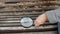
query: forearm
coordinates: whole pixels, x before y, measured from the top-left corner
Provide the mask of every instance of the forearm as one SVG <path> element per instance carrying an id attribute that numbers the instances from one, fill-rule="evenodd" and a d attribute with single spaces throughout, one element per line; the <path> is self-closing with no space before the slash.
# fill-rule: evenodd
<path id="1" fill-rule="evenodd" d="M 60 21 L 60 8 L 58 9 L 49 11 L 44 14 L 47 16 L 49 23 L 58 23 L 56 22 Z"/>
<path id="2" fill-rule="evenodd" d="M 49 23 L 58 23 L 56 22 L 60 21 L 60 9 L 55 9 L 57 10 L 48 11 L 43 14 L 38 16 L 34 23 L 36 27 L 37 26 L 38 26 L 45 23 L 48 19 Z"/>

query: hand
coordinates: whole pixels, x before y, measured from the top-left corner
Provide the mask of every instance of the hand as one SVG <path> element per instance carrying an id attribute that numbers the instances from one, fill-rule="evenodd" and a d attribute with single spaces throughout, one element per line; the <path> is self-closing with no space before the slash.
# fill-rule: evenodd
<path id="1" fill-rule="evenodd" d="M 44 24 L 47 20 L 47 16 L 45 14 L 41 14 L 43 15 L 38 16 L 34 22 L 35 26 L 38 26 Z"/>
<path id="2" fill-rule="evenodd" d="M 35 26 L 38 26 L 44 24 L 44 23 L 37 21 L 34 22 Z"/>

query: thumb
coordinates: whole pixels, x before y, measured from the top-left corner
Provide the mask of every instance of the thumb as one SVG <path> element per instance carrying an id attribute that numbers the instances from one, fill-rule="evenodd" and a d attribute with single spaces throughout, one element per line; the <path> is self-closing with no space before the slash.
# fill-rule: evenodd
<path id="1" fill-rule="evenodd" d="M 35 26 L 39 26 L 40 25 L 36 20 L 34 23 Z"/>

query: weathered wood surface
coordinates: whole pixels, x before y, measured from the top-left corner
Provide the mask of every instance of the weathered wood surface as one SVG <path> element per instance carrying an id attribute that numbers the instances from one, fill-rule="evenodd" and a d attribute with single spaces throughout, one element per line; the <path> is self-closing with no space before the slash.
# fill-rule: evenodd
<path id="1" fill-rule="evenodd" d="M 27 2 L 23 3 L 25 2 L 15 3 L 5 3 L 7 4 L 3 3 L 0 2 L 0 7 L 11 6 L 37 6 L 41 5 L 45 6 L 54 5 L 60 5 L 60 1 L 49 1 L 51 2 L 43 1 L 44 2 L 38 1 L 40 2 Z"/>
<path id="2" fill-rule="evenodd" d="M 42 11 L 43 10 L 52 10 L 57 8 L 33 8 L 21 9 L 17 8 L 15 9 L 11 9 L 7 8 L 9 9 L 1 9 L 0 12 L 5 12 L 9 11 L 7 12 L 16 11 L 29 11 L 38 10 Z"/>
<path id="3" fill-rule="evenodd" d="M 0 24 L 8 25 L 9 23 L 10 25 L 13 24 L 14 25 L 14 23 L 17 23 L 15 24 L 16 26 L 17 24 L 19 25 L 20 22 L 20 20 L 23 16 L 28 16 L 31 17 L 32 19 L 35 20 L 37 16 L 38 17 L 38 15 L 42 14 L 42 12 L 3 12 L 3 13 L 0 13 Z M 1 25 L 0 25 L 1 26 Z M 2 26 L 3 26 L 3 25 Z"/>
<path id="4" fill-rule="evenodd" d="M 56 5 L 53 3 L 54 4 L 48 3 L 42 3 L 44 4 L 39 3 L 36 3 L 32 4 L 0 4 L 0 7 L 12 6 L 36 6 L 41 5 L 46 6 L 51 4 L 52 5 Z M 57 5 L 59 5 L 58 3 Z"/>
<path id="5" fill-rule="evenodd" d="M 25 33 L 27 32 L 21 33 L 0 33 L 1 34 L 49 34 L 47 33 L 52 34 L 58 34 L 57 31 L 48 31 L 44 32 L 31 32 Z"/>
<path id="6" fill-rule="evenodd" d="M 49 10 L 53 10 L 53 9 L 56 9 L 57 8 L 52 6 L 52 7 L 49 7 L 47 8 L 47 7 L 42 8 L 42 7 L 36 7 L 36 6 L 38 6 L 39 4 L 41 5 L 43 5 L 43 4 L 37 3 L 32 5 L 32 4 L 26 4 L 26 5 L 24 4 L 23 5 L 18 3 L 18 4 L 16 3 L 16 4 L 9 4 L 9 3 L 8 4 L 0 4 L 0 33 L 7 33 L 8 32 L 8 33 L 17 33 L 17 32 L 41 32 L 41 31 L 56 31 L 57 30 L 57 23 L 56 24 L 52 24 L 47 22 L 44 24 L 38 27 L 35 27 L 34 25 L 32 27 L 29 28 L 24 28 L 23 26 L 21 26 L 21 24 L 20 24 L 20 19 L 21 19 L 21 17 L 23 17 L 23 16 L 28 16 L 31 17 L 34 21 L 37 17 L 43 13 Z M 23 0 L 0 0 L 0 2 L 20 2 L 20 1 L 23 1 Z M 24 0 L 24 1 L 34 1 L 35 2 L 35 1 L 38 2 L 39 0 Z M 2 9 L 1 8 L 3 5 L 5 8 L 2 8 Z M 20 6 L 24 6 L 20 8 Z M 27 8 L 26 6 L 28 6 Z M 32 6 L 31 8 L 30 6 Z M 30 8 L 28 8 L 29 6 Z M 47 4 L 48 5 L 48 3 Z M 10 6 L 12 6 L 10 7 Z M 17 6 L 15 7 L 15 6 Z M 11 7 L 13 7 L 11 8 Z M 52 3 L 52 2 L 51 2 Z M 46 3 L 45 3 L 46 4 Z M 36 7 L 36 8 L 35 7 Z M 32 31 L 33 30 L 33 31 Z"/>
<path id="7" fill-rule="evenodd" d="M 33 26 L 29 28 L 25 28 L 21 26 L 13 27 L 0 27 L 0 30 L 28 30 L 31 29 L 29 30 L 37 29 L 41 29 L 39 30 L 43 29 L 47 29 L 56 28 L 58 26 L 55 25 L 51 26 L 53 25 L 49 25 L 47 26 L 41 26 L 37 27 Z"/>
<path id="8" fill-rule="evenodd" d="M 29 28 L 24 28 L 20 26 L 14 27 L 0 27 L 0 33 L 3 33 L 1 32 L 6 33 L 8 32 L 9 33 L 14 32 L 12 33 L 16 32 L 14 33 L 19 32 L 36 32 L 47 31 L 56 31 L 57 27 L 56 25 L 53 26 L 51 25 L 47 26 L 42 27 L 44 26 L 35 27 L 33 26 Z"/>
<path id="9" fill-rule="evenodd" d="M 42 0 L 0 0 L 0 2 L 21 2 L 24 1 L 22 2 L 31 1 L 44 1 Z"/>
<path id="10" fill-rule="evenodd" d="M 24 1 L 22 2 L 27 1 L 40 1 L 38 0 L 0 0 L 0 2 L 21 2 Z"/>
<path id="11" fill-rule="evenodd" d="M 25 12 L 27 13 L 23 12 L 19 13 L 21 12 L 10 12 L 6 13 L 2 12 L 4 13 L 0 13 L 0 22 L 6 22 L 4 21 L 9 22 L 10 21 L 11 22 L 15 22 L 13 21 L 18 22 L 19 22 L 19 21 L 22 17 L 26 15 L 26 16 L 30 16 L 33 20 L 39 15 L 43 13 L 39 12 Z"/>
<path id="12" fill-rule="evenodd" d="M 16 22 L 12 23 L 14 22 L 7 23 L 9 22 L 4 23 L 4 21 L 2 25 L 0 22 L 0 27 L 11 27 L 16 26 L 20 26 L 22 25 L 18 22 Z M 42 26 L 54 25 L 57 25 L 55 24 L 47 23 L 43 25 Z"/>
<path id="13" fill-rule="evenodd" d="M 60 3 L 55 3 L 49 2 L 51 3 L 47 2 L 43 2 L 45 3 L 35 3 L 27 4 L 21 3 L 23 4 L 19 3 L 16 3 L 12 4 L 14 3 L 10 4 L 11 3 L 7 4 L 0 4 L 0 7 L 11 6 L 34 6 L 45 5 L 43 6 L 52 5 L 60 5 Z"/>
<path id="14" fill-rule="evenodd" d="M 39 28 L 35 28 L 33 25 L 31 28 L 24 28 L 21 26 L 19 20 L 20 22 L 21 17 L 26 16 L 24 15 L 31 16 L 32 19 L 36 19 L 37 16 L 43 13 L 41 12 L 23 12 L 25 11 L 17 12 L 18 11 L 14 12 L 16 11 L 12 12 L 14 11 L 6 12 L 2 11 L 4 12 L 0 12 L 0 33 L 5 32 L 5 33 L 8 32 L 23 32 L 21 31 L 27 32 L 31 32 L 32 30 L 36 31 L 37 30 L 42 31 L 46 30 L 44 31 L 49 30 L 47 31 L 52 30 L 56 30 L 57 26 L 56 25 L 52 25 L 42 26 L 43 27 L 39 26 Z M 34 7 L 34 9 L 35 9 L 35 8 Z"/>

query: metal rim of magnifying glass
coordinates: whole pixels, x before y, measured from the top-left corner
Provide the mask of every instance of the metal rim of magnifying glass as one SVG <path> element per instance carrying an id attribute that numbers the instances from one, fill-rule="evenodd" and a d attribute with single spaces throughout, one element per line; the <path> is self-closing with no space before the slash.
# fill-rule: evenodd
<path id="1" fill-rule="evenodd" d="M 31 17 L 27 16 L 23 16 L 22 18 L 21 16 L 20 23 L 24 28 L 28 28 L 32 26 L 34 22 Z M 21 20 L 24 18 L 30 18 L 32 20 L 32 24 L 31 25 L 27 27 L 27 26 L 22 25 Z"/>

